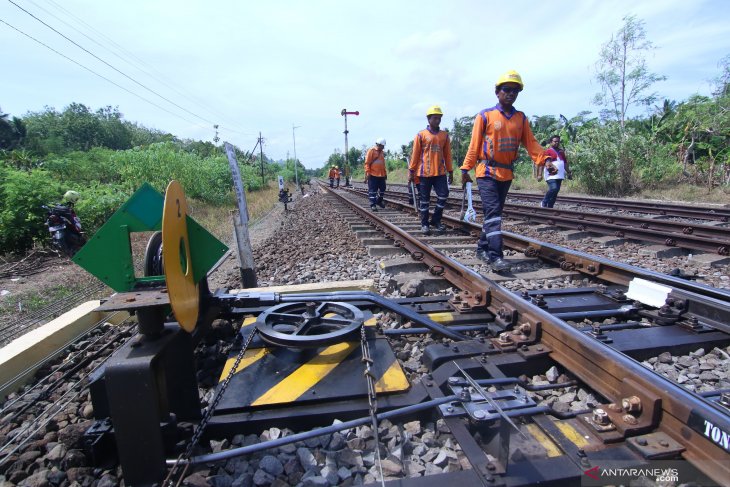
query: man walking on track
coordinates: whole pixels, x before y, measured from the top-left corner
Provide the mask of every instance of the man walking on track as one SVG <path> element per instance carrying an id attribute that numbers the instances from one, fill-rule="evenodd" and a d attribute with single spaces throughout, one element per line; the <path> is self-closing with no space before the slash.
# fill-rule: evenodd
<path id="1" fill-rule="evenodd" d="M 339 187 L 339 172 L 338 168 L 335 164 L 330 170 L 328 174 L 329 179 L 330 183 L 330 188 L 334 188 L 335 182 L 336 179 Z"/>
<path id="2" fill-rule="evenodd" d="M 512 106 L 524 86 L 521 76 L 515 71 L 508 71 L 499 78 L 495 84 L 495 91 L 498 101 L 494 107 L 483 109 L 475 118 L 470 144 L 462 166 L 462 185 L 472 181 L 469 171 L 476 166 L 475 174 L 482 204 L 484 220 L 476 252 L 477 258 L 489 264 L 494 272 L 504 272 L 509 270 L 509 264 L 504 261 L 502 232 L 501 228 L 503 207 L 513 178 L 513 165 L 518 156 L 518 150 L 521 143 L 538 166 L 544 165 L 545 152 L 532 133 L 527 116 Z"/>
<path id="3" fill-rule="evenodd" d="M 377 211 L 376 204 L 382 208 L 386 208 L 383 199 L 384 193 L 386 189 L 386 182 L 387 176 L 384 153 L 384 147 L 386 143 L 385 138 L 378 138 L 375 143 L 375 146 L 369 149 L 366 155 L 364 166 L 365 170 L 365 181 L 368 185 L 368 193 L 371 210 Z"/>
<path id="4" fill-rule="evenodd" d="M 419 211 L 421 220 L 422 234 L 431 235 L 431 226 L 440 234 L 444 233 L 446 228 L 441 222 L 443 212 L 449 193 L 449 186 L 453 178 L 452 158 L 450 140 L 447 132 L 440 130 L 440 124 L 443 114 L 441 107 L 433 106 L 426 111 L 428 126 L 417 134 L 415 138 L 409 168 L 408 184 L 412 183 L 416 177 L 420 178 L 419 188 L 420 202 Z M 437 197 L 435 208 L 429 222 L 429 202 L 432 187 L 434 189 Z"/>

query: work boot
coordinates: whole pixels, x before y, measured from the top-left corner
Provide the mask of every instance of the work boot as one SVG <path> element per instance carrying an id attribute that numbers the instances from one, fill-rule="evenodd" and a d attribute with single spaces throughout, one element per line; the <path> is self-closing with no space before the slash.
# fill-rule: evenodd
<path id="1" fill-rule="evenodd" d="M 488 256 L 487 251 L 479 247 L 476 251 L 476 258 L 487 264 L 491 264 Z"/>
<path id="2" fill-rule="evenodd" d="M 501 258 L 498 257 L 498 258 L 491 262 L 490 265 L 492 269 L 495 273 L 507 272 L 510 268 L 510 264 Z"/>
<path id="3" fill-rule="evenodd" d="M 433 225 L 435 229 L 437 234 L 442 235 L 446 232 L 447 228 L 446 226 L 441 223 L 438 224 L 434 225 Z"/>
<path id="4" fill-rule="evenodd" d="M 421 229 L 423 235 L 428 236 L 432 234 L 428 225 L 422 225 Z"/>
<path id="5" fill-rule="evenodd" d="M 385 204 L 383 200 L 381 200 L 383 199 L 379 200 L 377 204 L 382 208 L 385 208 Z"/>
<path id="6" fill-rule="evenodd" d="M 372 211 L 376 212 L 378 211 L 376 206 L 375 205 L 371 205 L 370 208 Z"/>

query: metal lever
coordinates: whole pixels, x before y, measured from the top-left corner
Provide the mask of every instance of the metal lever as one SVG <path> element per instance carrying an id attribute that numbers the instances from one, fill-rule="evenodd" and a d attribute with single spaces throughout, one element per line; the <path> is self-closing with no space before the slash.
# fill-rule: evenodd
<path id="1" fill-rule="evenodd" d="M 454 361 L 452 362 L 463 375 L 467 381 L 478 393 L 482 395 L 492 408 L 494 408 L 500 416 L 510 424 L 523 438 L 528 439 L 528 438 L 511 419 L 506 414 L 498 404 L 490 397 L 488 392 L 485 390 Z"/>

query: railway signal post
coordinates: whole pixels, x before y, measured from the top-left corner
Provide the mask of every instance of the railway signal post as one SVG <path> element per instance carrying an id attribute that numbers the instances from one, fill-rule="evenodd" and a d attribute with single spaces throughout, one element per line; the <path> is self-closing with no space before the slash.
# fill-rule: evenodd
<path id="1" fill-rule="evenodd" d="M 348 160 L 348 134 L 349 132 L 347 126 L 347 115 L 352 115 L 359 116 L 359 111 L 347 111 L 347 109 L 343 108 L 340 114 L 344 117 L 345 131 L 344 129 L 345 141 L 344 165 L 345 173 L 345 185 L 346 187 L 350 186 L 350 176 L 351 176 L 349 163 Z"/>

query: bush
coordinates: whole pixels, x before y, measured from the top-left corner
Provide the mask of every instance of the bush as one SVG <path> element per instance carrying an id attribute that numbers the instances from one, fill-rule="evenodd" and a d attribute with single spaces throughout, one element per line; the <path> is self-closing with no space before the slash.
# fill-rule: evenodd
<path id="1" fill-rule="evenodd" d="M 60 201 L 64 188 L 44 170 L 21 171 L 5 167 L 0 167 L 0 187 L 2 191 L 0 195 L 0 247 L 3 253 L 17 253 L 25 251 L 31 248 L 36 240 L 48 239 L 48 232 L 45 224 L 46 212 L 41 206 Z"/>
<path id="2" fill-rule="evenodd" d="M 83 227 L 83 231 L 92 236 L 112 215 L 119 207 L 129 199 L 133 192 L 125 190 L 121 185 L 107 185 L 96 182 L 91 185 L 79 190 L 81 197 L 75 207 L 77 215 L 81 221 Z"/>

